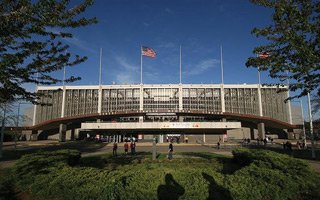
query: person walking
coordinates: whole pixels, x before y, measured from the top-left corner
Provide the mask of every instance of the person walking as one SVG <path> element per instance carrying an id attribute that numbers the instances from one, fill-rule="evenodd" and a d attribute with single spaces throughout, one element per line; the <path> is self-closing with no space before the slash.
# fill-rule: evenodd
<path id="1" fill-rule="evenodd" d="M 131 153 L 133 155 L 136 153 L 135 150 L 136 145 L 134 141 L 132 141 L 130 145 Z"/>
<path id="2" fill-rule="evenodd" d="M 173 157 L 173 145 L 171 141 L 169 145 L 168 155 L 168 159 L 171 160 Z"/>
<path id="3" fill-rule="evenodd" d="M 129 147 L 127 140 L 124 145 L 125 156 L 126 154 L 127 156 Z"/>
<path id="4" fill-rule="evenodd" d="M 113 145 L 113 156 L 117 156 L 117 151 L 118 145 L 117 147 L 117 142 L 114 142 Z"/>

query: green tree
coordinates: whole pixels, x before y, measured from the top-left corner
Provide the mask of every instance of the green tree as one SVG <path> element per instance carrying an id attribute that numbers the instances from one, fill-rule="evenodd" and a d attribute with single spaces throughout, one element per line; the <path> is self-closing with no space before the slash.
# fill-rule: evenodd
<path id="1" fill-rule="evenodd" d="M 64 38 L 70 38 L 73 36 L 70 32 L 71 29 L 97 23 L 96 18 L 87 18 L 79 16 L 94 2 L 91 0 L 87 0 L 75 6 L 70 6 L 70 0 L 40 0 L 36 1 L 28 0 L 1 0 L 0 3 L 0 103 L 13 101 L 16 99 L 23 99 L 35 103 L 39 95 L 38 93 L 27 91 L 22 84 L 30 83 L 47 85 L 54 84 L 61 82 L 62 80 L 50 76 L 52 72 L 63 69 L 64 66 L 73 66 L 85 61 L 88 58 L 77 55 L 73 56 L 65 51 L 70 47 L 62 42 Z M 71 82 L 81 79 L 80 77 L 69 77 L 64 81 Z"/>
<path id="2" fill-rule="evenodd" d="M 289 98 L 294 98 L 304 96 L 309 92 L 315 91 L 320 95 L 320 19 L 320 1 L 310 0 L 251 0 L 251 3 L 273 9 L 272 24 L 263 28 L 255 28 L 251 31 L 257 38 L 261 36 L 267 40 L 266 44 L 257 47 L 252 51 L 256 54 L 263 53 L 269 54 L 264 58 L 258 57 L 249 57 L 246 63 L 246 67 L 255 67 L 265 71 L 269 71 L 270 77 L 279 79 L 282 81 L 289 79 L 291 83 L 289 87 L 290 91 L 299 91 L 298 94 Z"/>

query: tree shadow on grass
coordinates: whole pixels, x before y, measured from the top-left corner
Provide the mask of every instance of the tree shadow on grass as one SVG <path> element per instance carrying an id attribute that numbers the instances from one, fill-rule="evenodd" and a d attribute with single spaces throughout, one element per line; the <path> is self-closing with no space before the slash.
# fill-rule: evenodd
<path id="1" fill-rule="evenodd" d="M 239 164 L 235 162 L 234 162 L 233 158 L 229 157 L 226 157 L 222 155 L 214 154 L 210 153 L 192 152 L 185 152 L 180 154 L 183 155 L 193 157 L 197 157 L 205 159 L 209 161 L 210 162 L 218 162 L 223 164 L 223 168 L 221 171 L 221 173 L 226 174 L 232 174 L 243 167 Z"/>
<path id="2" fill-rule="evenodd" d="M 181 196 L 185 193 L 185 189 L 178 183 L 174 180 L 173 176 L 170 173 L 165 175 L 165 185 L 159 185 L 157 191 L 157 196 L 159 200 L 178 200 L 180 196 Z"/>
<path id="3" fill-rule="evenodd" d="M 151 153 L 149 152 L 139 152 L 134 155 L 128 154 L 129 155 L 121 154 L 117 155 L 119 156 L 113 156 L 110 154 L 104 155 L 100 155 L 84 157 L 81 158 L 80 166 L 87 167 L 93 167 L 101 169 L 107 166 L 112 167 L 110 168 L 115 168 L 119 166 L 129 165 L 135 163 L 135 164 L 142 163 L 145 158 L 151 157 Z"/>
<path id="4" fill-rule="evenodd" d="M 106 143 L 100 143 L 84 141 L 76 141 L 74 142 L 58 143 L 54 145 L 47 145 L 22 147 L 18 147 L 16 150 L 12 149 L 5 149 L 3 152 L 3 156 L 0 160 L 1 161 L 5 161 L 14 160 L 18 159 L 24 155 L 38 152 L 39 151 L 52 151 L 66 149 L 71 149 L 78 150 L 82 153 L 89 153 L 96 152 L 103 148 L 108 144 Z"/>
<path id="5" fill-rule="evenodd" d="M 231 200 L 233 199 L 229 191 L 223 187 L 217 184 L 213 177 L 205 173 L 202 173 L 203 178 L 209 183 L 209 197 L 206 199 L 211 200 L 215 200 L 213 199 L 220 200 Z"/>
<path id="6" fill-rule="evenodd" d="M 210 161 L 219 157 L 221 156 L 219 155 L 214 154 L 210 153 L 196 152 L 183 152 L 178 154 L 180 154 L 180 155 L 192 157 L 197 157 L 205 159 L 209 161 Z"/>
<path id="7" fill-rule="evenodd" d="M 233 158 L 221 157 L 216 159 L 218 160 L 217 161 L 223 164 L 223 169 L 221 171 L 222 174 L 232 174 L 244 167 L 245 166 L 241 165 L 233 160 Z"/>
<path id="8" fill-rule="evenodd" d="M 99 156 L 93 156 L 91 157 L 82 157 L 79 164 L 82 167 L 92 167 L 96 168 L 101 169 L 105 167 L 105 163 L 104 159 Z"/>

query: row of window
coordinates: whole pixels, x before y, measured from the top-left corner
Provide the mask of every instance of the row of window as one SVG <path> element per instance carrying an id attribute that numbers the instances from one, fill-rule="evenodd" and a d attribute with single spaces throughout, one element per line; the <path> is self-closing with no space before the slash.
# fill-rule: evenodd
<path id="1" fill-rule="evenodd" d="M 221 112 L 221 94 L 219 88 L 182 88 L 182 110 L 198 110 L 212 112 Z M 106 89 L 102 90 L 102 99 L 101 112 L 111 112 L 134 111 L 140 109 L 140 88 L 135 89 Z M 225 108 L 226 112 L 258 115 L 259 111 L 258 92 L 257 88 L 225 88 L 224 91 Z M 73 116 L 96 113 L 98 112 L 99 93 L 97 89 L 90 89 L 82 90 L 79 89 L 75 90 L 66 90 L 65 99 L 65 105 L 64 116 Z M 152 111 L 161 110 L 179 110 L 179 88 L 144 88 L 143 97 L 143 109 Z M 286 93 L 277 93 L 277 89 L 267 88 L 263 88 L 261 91 L 263 110 L 263 115 L 278 119 L 284 121 L 288 120 L 287 112 L 288 108 L 284 101 L 286 97 Z M 61 117 L 62 111 L 62 104 L 63 92 L 58 90 L 45 90 L 41 92 L 45 95 L 39 100 L 47 106 L 37 106 L 37 123 L 48 120 Z"/>

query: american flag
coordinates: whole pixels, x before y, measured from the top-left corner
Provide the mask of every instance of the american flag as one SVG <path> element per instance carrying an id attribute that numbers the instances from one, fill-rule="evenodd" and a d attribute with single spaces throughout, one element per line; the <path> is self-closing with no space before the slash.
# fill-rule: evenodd
<path id="1" fill-rule="evenodd" d="M 258 54 L 258 57 L 264 59 L 269 57 L 270 55 L 270 53 L 266 52 L 262 52 Z"/>
<path id="2" fill-rule="evenodd" d="M 156 51 L 154 49 L 147 47 L 142 47 L 142 55 L 145 56 L 146 56 L 154 58 L 156 57 Z"/>

